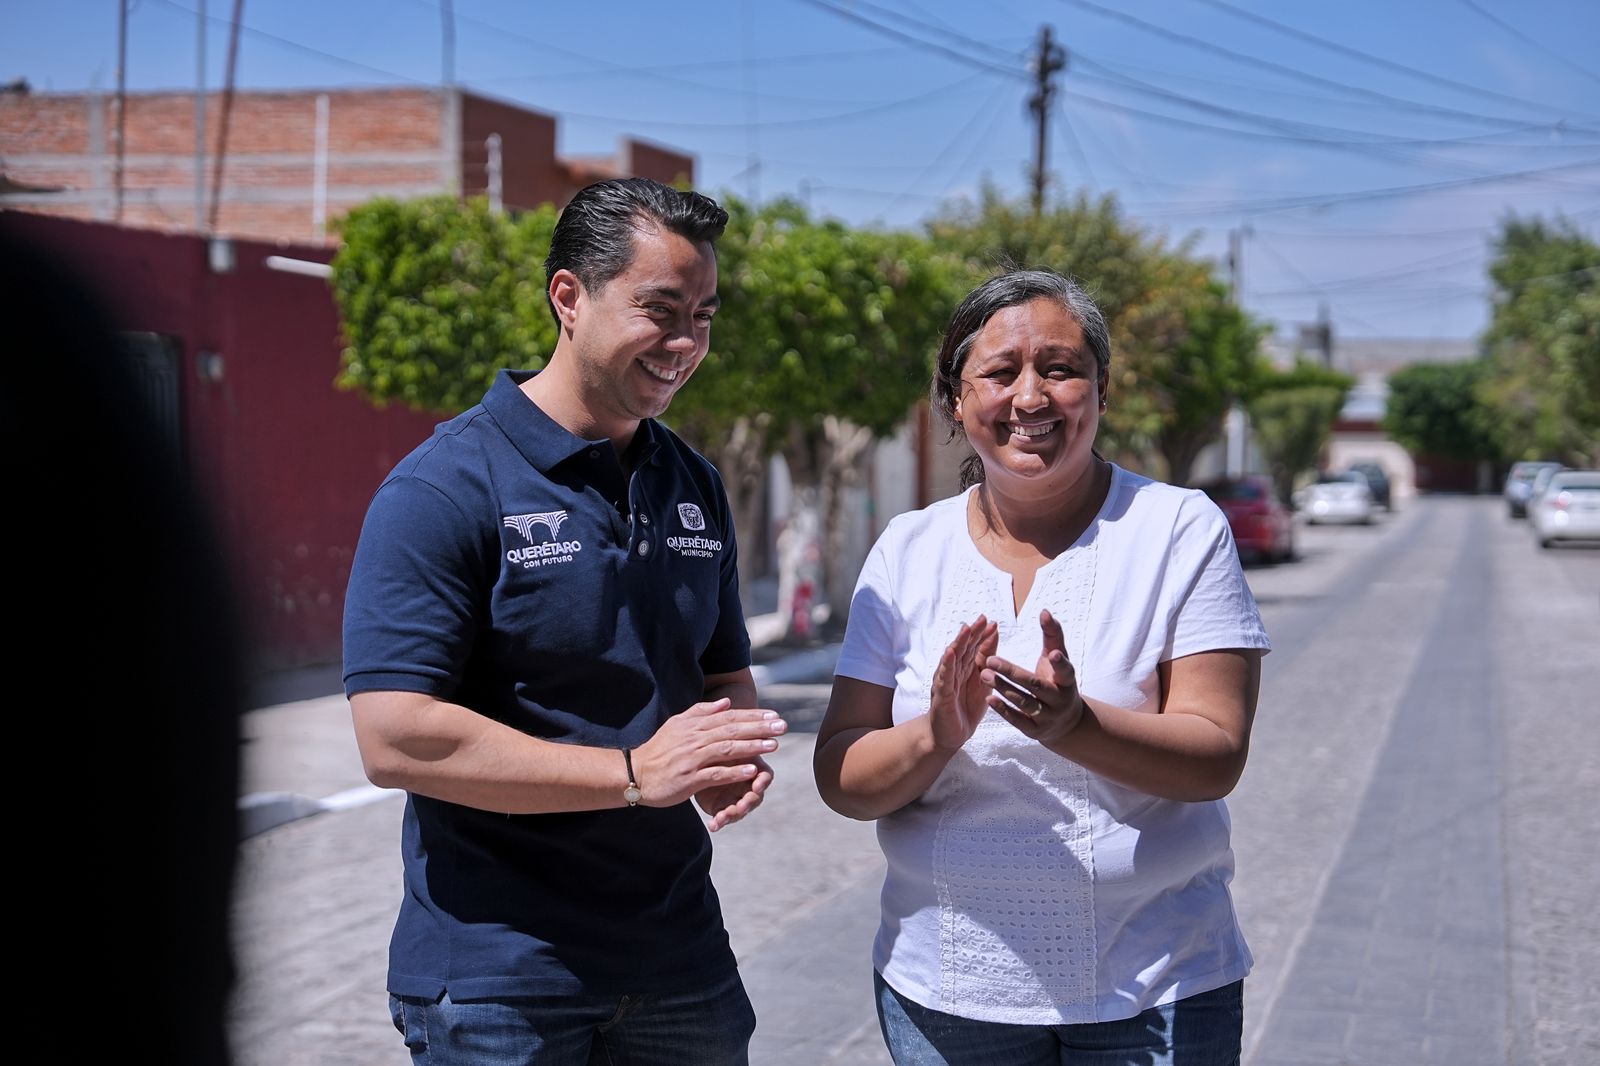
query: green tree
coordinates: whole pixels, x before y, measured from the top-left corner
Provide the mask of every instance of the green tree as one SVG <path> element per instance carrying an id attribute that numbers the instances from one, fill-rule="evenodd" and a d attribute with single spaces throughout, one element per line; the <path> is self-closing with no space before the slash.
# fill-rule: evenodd
<path id="1" fill-rule="evenodd" d="M 1479 387 L 1479 395 L 1495 412 L 1493 423 L 1501 452 L 1509 459 L 1555 458 L 1577 465 L 1600 465 L 1600 244 L 1582 234 L 1570 220 L 1521 219 L 1514 216 L 1504 221 L 1489 271 L 1493 287 L 1493 318 L 1484 339 L 1491 365 Z"/>
<path id="2" fill-rule="evenodd" d="M 1483 360 L 1441 364 L 1415 364 L 1395 372 L 1388 380 L 1388 400 L 1383 424 L 1387 435 L 1413 453 L 1460 459 L 1498 459 L 1498 448 L 1491 411 L 1479 398 L 1490 366 Z"/>
<path id="3" fill-rule="evenodd" d="M 1247 406 L 1257 446 L 1262 455 L 1282 502 L 1289 505 L 1297 478 L 1314 468 L 1354 379 L 1301 358 L 1290 370 L 1265 372 Z"/>
<path id="4" fill-rule="evenodd" d="M 837 222 L 812 220 L 800 204 L 782 199 L 756 209 L 729 195 L 730 224 L 718 250 L 723 301 L 707 362 L 674 404 L 673 420 L 714 451 L 723 469 L 749 471 L 730 480 L 760 482 L 751 460 L 782 453 L 793 478 L 798 509 L 817 513 L 826 548 L 820 553 L 823 589 L 839 620 L 843 618 L 855 574 L 842 565 L 847 524 L 843 506 L 845 491 L 861 483 L 871 443 L 895 432 L 928 388 L 938 335 L 961 292 L 964 274 L 959 263 L 917 235 L 850 228 Z M 794 576 L 791 559 L 779 581 Z"/>
<path id="5" fill-rule="evenodd" d="M 1154 447 L 1164 460 L 1167 480 L 1179 485 L 1188 484 L 1194 463 L 1202 449 L 1220 438 L 1224 420 L 1233 405 L 1251 398 L 1267 370 L 1259 349 L 1266 328 L 1229 301 L 1223 287 L 1207 277 L 1185 303 L 1181 335 L 1166 349 L 1148 354 L 1142 386 L 1160 418 L 1152 435 Z"/>
<path id="6" fill-rule="evenodd" d="M 1100 448 L 1128 465 L 1141 467 L 1152 452 L 1171 450 L 1182 466 L 1190 434 L 1203 434 L 1214 399 L 1205 394 L 1229 375 L 1224 366 L 1215 367 L 1217 380 L 1203 383 L 1195 374 L 1209 342 L 1191 335 L 1192 326 L 1216 336 L 1226 316 L 1208 317 L 1205 309 L 1211 284 L 1208 268 L 1190 255 L 1186 245 L 1171 247 L 1127 222 L 1113 196 L 1093 199 L 1082 193 L 1071 199 L 1061 198 L 1036 216 L 1027 200 L 1008 200 L 986 183 L 977 200 L 951 203 L 927 223 L 928 233 L 938 248 L 961 256 L 967 266 L 969 287 L 1000 268 L 1046 268 L 1079 279 L 1106 317 L 1113 348 L 1108 410 L 1101 420 Z M 1233 355 L 1233 348 L 1224 341 L 1222 351 Z"/>
<path id="7" fill-rule="evenodd" d="M 412 407 L 454 413 L 478 402 L 499 367 L 539 368 L 555 344 L 556 327 L 548 310 L 543 266 L 557 213 L 549 206 L 514 217 L 492 213 L 482 197 L 464 203 L 453 197 L 439 196 L 408 201 L 374 200 L 356 207 L 341 223 L 342 247 L 333 262 L 332 286 L 347 339 L 339 385 L 359 389 L 379 403 L 399 401 Z"/>

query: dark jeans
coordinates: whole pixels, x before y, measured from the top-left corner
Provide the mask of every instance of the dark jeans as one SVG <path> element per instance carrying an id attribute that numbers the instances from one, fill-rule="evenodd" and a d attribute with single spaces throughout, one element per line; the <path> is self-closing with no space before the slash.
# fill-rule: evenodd
<path id="1" fill-rule="evenodd" d="M 710 988 L 635 995 L 530 997 L 491 1001 L 453 1002 L 447 995 L 439 1001 L 391 995 L 391 1014 L 417 1066 L 680 1066 L 691 1063 L 713 1066 L 748 1066 L 747 1047 L 755 1026 L 754 1013 L 737 974 Z"/>
<path id="2" fill-rule="evenodd" d="M 965 1019 L 926 1008 L 899 994 L 875 974 L 879 1021 L 896 1066 L 1164 1066 L 1237 1066 L 1240 1060 L 1242 1033 L 1242 981 L 1148 1010 L 1127 1020 L 1061 1025 L 1018 1025 Z"/>

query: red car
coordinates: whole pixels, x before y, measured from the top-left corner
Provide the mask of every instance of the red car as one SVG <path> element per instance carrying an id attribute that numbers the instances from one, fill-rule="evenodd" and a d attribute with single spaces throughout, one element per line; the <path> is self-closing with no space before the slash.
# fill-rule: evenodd
<path id="1" fill-rule="evenodd" d="M 1295 556 L 1293 513 L 1279 502 L 1270 479 L 1262 475 L 1245 475 L 1239 478 L 1218 479 L 1195 486 L 1206 493 L 1225 513 L 1242 560 L 1289 561 Z"/>

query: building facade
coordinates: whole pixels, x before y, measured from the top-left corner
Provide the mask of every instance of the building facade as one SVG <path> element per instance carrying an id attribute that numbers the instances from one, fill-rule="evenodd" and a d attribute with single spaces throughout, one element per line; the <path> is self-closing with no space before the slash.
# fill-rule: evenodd
<path id="1" fill-rule="evenodd" d="M 497 196 L 508 210 L 530 209 L 546 203 L 565 204 L 580 187 L 602 178 L 627 174 L 692 184 L 695 160 L 681 152 L 624 137 L 614 158 L 561 158 L 557 153 L 557 119 L 550 115 L 466 91 L 420 88 L 236 92 L 228 109 L 226 153 L 217 153 L 224 113 L 223 93 L 206 96 L 204 123 L 207 152 L 196 159 L 196 94 L 181 92 L 127 93 L 119 119 L 117 97 L 102 93 L 42 94 L 15 89 L 0 94 L 0 207 L 168 231 L 210 231 L 229 236 L 319 244 L 331 242 L 334 221 L 353 207 L 374 197 L 411 198 L 441 193 Z M 221 178 L 211 227 L 213 185 L 220 165 Z"/>

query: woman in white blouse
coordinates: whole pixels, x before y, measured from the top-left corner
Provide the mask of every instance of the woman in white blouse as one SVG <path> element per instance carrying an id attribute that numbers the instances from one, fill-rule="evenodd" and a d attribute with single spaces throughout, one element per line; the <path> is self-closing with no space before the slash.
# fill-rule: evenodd
<path id="1" fill-rule="evenodd" d="M 1233 868 L 1224 797 L 1242 774 L 1267 641 L 1224 517 L 1203 494 L 1151 481 L 1110 464 L 1092 448 L 1107 392 L 1110 349 L 1105 319 L 1077 283 L 1048 271 L 1016 271 L 993 278 L 968 295 L 951 320 L 938 357 L 933 402 L 972 447 L 962 495 L 895 518 L 872 550 L 858 584 L 830 705 L 816 744 L 815 770 L 822 797 L 842 815 L 876 820 L 888 867 L 874 952 L 880 1023 L 897 1064 L 1073 1063 L 1208 1066 L 1239 1061 L 1243 978 L 1252 964 L 1227 891 Z"/>

